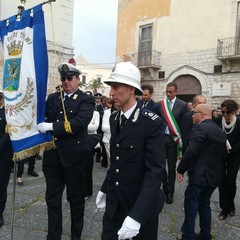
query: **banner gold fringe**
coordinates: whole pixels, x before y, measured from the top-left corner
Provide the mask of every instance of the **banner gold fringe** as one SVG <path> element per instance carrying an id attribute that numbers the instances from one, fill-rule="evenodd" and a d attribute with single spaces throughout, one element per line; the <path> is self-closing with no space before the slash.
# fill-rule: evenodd
<path id="1" fill-rule="evenodd" d="M 51 149 L 55 148 L 54 142 L 52 141 L 50 141 L 33 147 L 22 151 L 20 152 L 14 153 L 13 157 L 13 161 L 20 161 L 32 156 L 39 154 L 41 149 L 47 150 L 51 150 Z"/>

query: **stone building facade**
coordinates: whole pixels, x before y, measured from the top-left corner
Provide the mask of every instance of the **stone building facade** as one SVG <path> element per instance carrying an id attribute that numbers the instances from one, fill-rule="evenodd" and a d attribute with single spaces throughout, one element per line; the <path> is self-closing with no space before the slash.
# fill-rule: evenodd
<path id="1" fill-rule="evenodd" d="M 215 108 L 224 100 L 228 98 L 232 98 L 240 103 L 240 97 L 239 93 L 240 87 L 240 0 L 214 0 L 210 1 L 206 0 L 199 1 L 185 0 L 165 0 L 161 1 L 153 0 L 132 0 L 128 1 L 124 0 L 119 0 L 116 61 L 132 61 L 140 68 L 142 77 L 142 83 L 151 83 L 154 87 L 154 98 L 157 101 L 166 97 L 165 90 L 167 82 L 176 82 L 178 86 L 178 96 L 186 101 L 191 100 L 195 95 L 200 94 L 206 96 L 208 102 Z"/>

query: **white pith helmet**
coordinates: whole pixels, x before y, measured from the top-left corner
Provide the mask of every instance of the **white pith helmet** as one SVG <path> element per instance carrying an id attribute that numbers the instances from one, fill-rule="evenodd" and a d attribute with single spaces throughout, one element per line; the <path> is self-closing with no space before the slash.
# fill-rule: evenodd
<path id="1" fill-rule="evenodd" d="M 133 63 L 129 62 L 123 62 L 116 64 L 112 71 L 112 72 L 109 78 L 103 82 L 109 85 L 111 85 L 111 83 L 120 83 L 128 85 L 134 87 L 136 90 L 136 94 L 138 95 L 142 95 L 142 91 L 140 82 L 141 80 L 141 75 L 139 70 Z"/>

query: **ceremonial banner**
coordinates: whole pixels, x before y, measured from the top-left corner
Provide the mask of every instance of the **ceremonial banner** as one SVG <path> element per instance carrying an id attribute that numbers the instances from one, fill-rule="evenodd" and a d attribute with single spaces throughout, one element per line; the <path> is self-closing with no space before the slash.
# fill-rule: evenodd
<path id="1" fill-rule="evenodd" d="M 45 102 L 47 85 L 48 71 L 48 60 L 45 34 L 44 15 L 42 8 L 42 3 L 29 10 L 23 11 L 19 17 L 14 16 L 0 22 L 0 35 L 3 47 L 4 57 L 3 81 L 2 85 L 4 92 L 5 105 L 7 125 L 7 131 L 9 132 L 13 147 L 14 153 L 14 160 L 20 160 L 33 155 L 37 154 L 42 146 L 51 148 L 52 144 L 52 138 L 50 134 L 40 134 L 37 129 L 37 124 L 45 120 Z"/>

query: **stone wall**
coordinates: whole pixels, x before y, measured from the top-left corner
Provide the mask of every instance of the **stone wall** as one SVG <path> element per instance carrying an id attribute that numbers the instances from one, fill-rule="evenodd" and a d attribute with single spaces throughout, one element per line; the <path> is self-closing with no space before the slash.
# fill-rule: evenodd
<path id="1" fill-rule="evenodd" d="M 157 102 L 161 99 L 166 97 L 165 92 L 166 84 L 173 81 L 179 76 L 186 74 L 192 75 L 196 77 L 199 81 L 201 85 L 202 89 L 202 94 L 206 97 L 208 102 L 215 108 L 220 105 L 221 102 L 226 99 L 231 98 L 235 100 L 240 103 L 240 61 L 233 61 L 229 67 L 225 62 L 217 61 L 216 53 L 216 49 L 207 49 L 205 50 L 165 55 L 161 55 L 161 71 L 165 71 L 165 79 L 150 79 L 142 81 L 147 82 L 154 86 L 154 98 Z M 212 96 L 212 91 L 213 83 L 226 83 L 232 83 L 232 87 L 231 96 L 226 96 L 222 97 L 218 96 Z M 222 65 L 222 73 L 214 73 L 214 65 Z"/>

